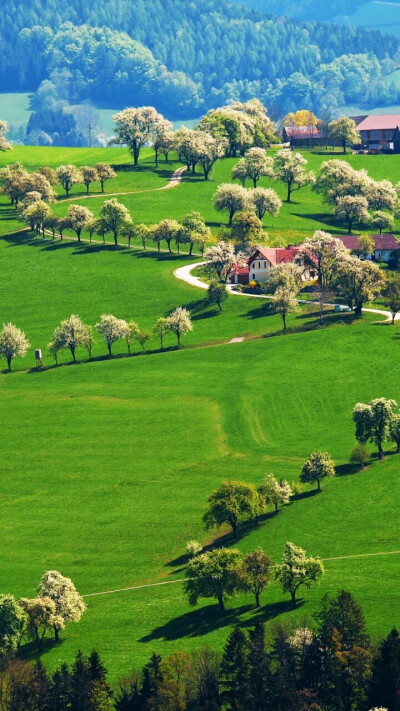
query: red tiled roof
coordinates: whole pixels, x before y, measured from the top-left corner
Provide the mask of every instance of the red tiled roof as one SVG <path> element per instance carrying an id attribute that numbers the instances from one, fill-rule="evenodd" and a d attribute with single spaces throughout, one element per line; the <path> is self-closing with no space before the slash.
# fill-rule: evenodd
<path id="1" fill-rule="evenodd" d="M 299 248 L 290 246 L 285 248 L 260 248 L 252 254 L 249 260 L 249 264 L 259 257 L 256 256 L 260 254 L 262 258 L 266 259 L 274 266 L 282 262 L 291 262 L 294 260 Z"/>
<path id="2" fill-rule="evenodd" d="M 400 124 L 400 115 L 369 115 L 356 126 L 357 130 L 368 130 L 391 129 L 395 130 Z"/>
<path id="3" fill-rule="evenodd" d="M 236 266 L 232 269 L 231 274 L 238 274 L 236 275 L 244 274 L 248 274 L 249 272 L 249 267 L 242 267 Z"/>
<path id="4" fill-rule="evenodd" d="M 391 250 L 391 251 L 400 249 L 400 243 L 394 235 L 389 233 L 379 235 L 379 234 L 374 235 L 370 235 L 374 241 L 375 250 Z M 343 243 L 346 248 L 353 251 L 358 249 L 358 235 L 347 235 L 345 236 L 339 236 L 339 238 Z"/>
<path id="5" fill-rule="evenodd" d="M 313 126 L 285 126 L 286 135 L 290 138 L 297 138 L 312 137 L 316 138 L 321 137 L 321 135 L 318 130 L 316 126 L 312 125 Z"/>
<path id="6" fill-rule="evenodd" d="M 292 247 L 285 248 L 277 248 L 276 253 L 276 263 L 278 264 L 284 262 L 286 263 L 293 262 L 295 257 L 299 251 L 298 248 Z"/>

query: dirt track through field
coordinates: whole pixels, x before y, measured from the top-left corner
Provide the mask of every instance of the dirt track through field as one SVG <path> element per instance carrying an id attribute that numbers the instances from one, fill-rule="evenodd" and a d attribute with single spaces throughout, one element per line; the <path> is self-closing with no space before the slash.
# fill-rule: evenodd
<path id="1" fill-rule="evenodd" d="M 173 188 L 179 185 L 182 179 L 183 173 L 187 170 L 186 166 L 182 166 L 174 171 L 168 183 L 162 187 L 135 191 L 131 191 L 108 193 L 101 193 L 89 194 L 65 198 L 60 199 L 59 203 L 76 202 L 84 199 L 101 198 L 108 198 L 127 195 L 141 194 L 165 190 Z"/>
<path id="2" fill-rule="evenodd" d="M 175 580 L 133 586 L 124 588 L 91 593 L 82 595 L 83 598 L 95 597 L 142 589 L 147 588 L 151 588 L 174 584 L 186 582 L 189 578 L 184 578 Z M 376 557 L 394 555 L 400 555 L 400 550 L 388 551 L 356 554 L 341 556 L 337 556 L 326 558 L 321 558 L 322 562 L 326 562 L 342 560 L 350 560 L 362 558 Z M 271 567 L 277 567 L 275 565 Z"/>
<path id="3" fill-rule="evenodd" d="M 198 267 L 204 266 L 207 262 L 203 261 L 192 264 L 186 265 L 175 270 L 174 273 L 175 277 L 183 281 L 192 286 L 204 289 L 208 289 L 208 285 L 199 278 L 194 276 L 191 274 L 192 270 Z M 238 296 L 243 296 L 252 298 L 271 299 L 271 296 L 260 294 L 248 294 L 243 292 L 235 291 L 234 286 L 229 284 L 227 288 L 231 295 Z M 390 311 L 370 308 L 363 308 L 362 311 L 365 312 L 385 316 L 385 320 L 391 322 L 392 320 L 392 315 Z M 297 299 L 298 303 L 319 305 L 320 302 L 316 301 Z M 396 313 L 394 321 L 400 320 L 400 313 Z M 327 303 L 323 306 L 336 306 L 332 303 Z"/>

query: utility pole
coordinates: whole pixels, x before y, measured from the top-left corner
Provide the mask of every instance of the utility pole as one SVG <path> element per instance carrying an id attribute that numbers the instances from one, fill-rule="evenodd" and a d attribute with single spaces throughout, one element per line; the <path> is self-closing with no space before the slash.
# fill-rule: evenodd
<path id="1" fill-rule="evenodd" d="M 92 139 L 91 137 L 92 127 L 91 123 L 89 123 L 89 146 L 91 149 L 92 145 Z"/>

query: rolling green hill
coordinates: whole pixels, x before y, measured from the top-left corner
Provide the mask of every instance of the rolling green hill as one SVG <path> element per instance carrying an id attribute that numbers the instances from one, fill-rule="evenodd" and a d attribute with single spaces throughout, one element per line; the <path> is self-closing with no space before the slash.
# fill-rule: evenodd
<path id="1" fill-rule="evenodd" d="M 114 682 L 119 674 L 143 663 L 153 651 L 165 654 L 175 649 L 222 648 L 231 627 L 261 618 L 269 623 L 311 617 L 323 593 L 349 588 L 363 605 L 372 635 L 388 633 L 400 611 L 397 586 L 400 564 L 397 512 L 399 499 L 398 457 L 389 452 L 383 464 L 372 460 L 365 472 L 356 472 L 347 462 L 355 437 L 350 413 L 355 402 L 382 396 L 400 398 L 397 328 L 374 323 L 373 315 L 358 321 L 328 313 L 321 329 L 312 305 L 289 318 L 289 334 L 281 336 L 281 323 L 266 301 L 232 296 L 221 313 L 204 302 L 204 293 L 177 280 L 172 273 L 187 257 L 93 243 L 42 239 L 21 230 L 11 207 L 2 200 L 0 210 L 0 261 L 3 284 L 0 322 L 11 320 L 24 328 L 34 347 L 44 348 L 59 320 L 74 312 L 93 325 L 102 312 L 135 319 L 143 327 L 151 327 L 157 318 L 180 304 L 192 310 L 194 329 L 179 352 L 170 337 L 161 353 L 155 340 L 148 343 L 149 353 L 126 356 L 124 343 L 115 347 L 116 358 L 108 359 L 98 336 L 92 363 L 80 352 L 75 366 L 64 356 L 62 366 L 35 371 L 32 351 L 15 365 L 15 373 L 0 373 L 0 426 L 2 434 L 2 494 L 0 504 L 1 591 L 32 596 L 43 570 L 56 568 L 73 579 L 89 606 L 79 625 L 69 624 L 60 645 L 47 644 L 43 656 L 50 668 L 72 658 L 77 650 L 99 649 Z M 184 542 L 194 537 L 207 545 L 215 536 L 203 530 L 200 518 L 208 495 L 225 477 L 259 483 L 266 472 L 295 481 L 311 450 L 328 449 L 337 464 L 337 477 L 325 484 L 320 495 L 307 491 L 278 514 L 268 513 L 259 528 L 243 528 L 238 546 L 244 553 L 260 545 L 278 562 L 285 541 L 291 540 L 326 560 L 326 573 L 319 588 L 304 591 L 302 603 L 295 612 L 275 582 L 264 596 L 261 611 L 254 611 L 251 596 L 241 595 L 231 601 L 223 617 L 210 601 L 190 609 L 179 580 L 185 576 Z M 166 215 L 179 217 L 190 209 L 202 209 L 215 229 L 220 219 L 209 203 L 216 184 L 229 176 L 231 161 L 221 161 L 209 185 L 193 177 L 170 191 L 154 192 L 168 177 L 175 164 L 153 171 L 149 151 L 144 153 L 141 171 L 126 170 L 129 155 L 120 149 L 62 151 L 58 149 L 16 148 L 14 157 L 33 169 L 41 163 L 56 165 L 67 159 L 81 165 L 106 157 L 122 169 L 112 188 L 150 190 L 120 198 L 131 208 L 135 220 L 155 221 Z M 328 220 L 314 194 L 303 192 L 283 216 L 275 234 L 303 236 Z M 396 177 L 399 157 L 348 156 L 356 166 L 366 166 L 373 177 Z M 96 595 L 112 590 L 170 582 L 174 584 Z M 85 203 L 97 210 L 103 199 L 93 197 Z M 226 343 L 238 334 L 249 338 L 241 344 Z M 26 644 L 22 653 L 29 658 L 36 653 Z M 309 156 L 314 168 L 323 157 Z M 55 207 L 63 212 L 66 206 L 62 200 Z M 231 546 L 230 537 L 218 540 Z"/>

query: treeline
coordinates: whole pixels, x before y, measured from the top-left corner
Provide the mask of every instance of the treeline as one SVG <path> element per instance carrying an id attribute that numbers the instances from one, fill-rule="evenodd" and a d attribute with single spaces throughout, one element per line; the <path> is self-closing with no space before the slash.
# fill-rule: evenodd
<path id="1" fill-rule="evenodd" d="M 1 668 L 0 702 L 3 711 L 277 711 L 336 711 L 341 708 L 362 711 L 378 708 L 397 711 L 400 688 L 400 638 L 397 629 L 393 629 L 382 641 L 372 643 L 361 607 L 350 592 L 343 590 L 332 596 L 325 596 L 312 620 L 304 620 L 299 624 L 278 624 L 267 631 L 261 619 L 248 629 L 235 628 L 229 636 L 221 655 L 206 647 L 196 652 L 176 651 L 163 658 L 154 652 L 141 670 L 135 669 L 126 677 L 121 677 L 115 690 L 108 684 L 106 667 L 96 650 L 87 657 L 79 650 L 71 666 L 64 664 L 50 674 L 40 660 L 32 664 L 7 655 L 3 657 Z"/>
<path id="2" fill-rule="evenodd" d="M 396 67 L 399 45 L 397 39 L 361 29 L 314 23 L 300 23 L 282 19 L 278 21 L 252 13 L 248 9 L 222 1 L 210 0 L 189 4 L 184 1 L 136 0 L 123 7 L 115 0 L 106 4 L 91 0 L 83 5 L 79 0 L 58 0 L 55 7 L 38 0 L 33 3 L 5 0 L 0 19 L 0 34 L 2 38 L 2 64 L 0 68 L 0 90 L 36 90 L 42 81 L 50 81 L 57 100 L 73 105 L 87 100 L 125 104 L 153 103 L 172 117 L 196 116 L 202 110 L 236 99 L 244 100 L 256 95 L 278 111 L 299 108 L 302 101 L 315 110 L 325 104 L 333 108 L 344 98 L 353 100 L 357 85 L 352 81 L 351 91 L 347 92 L 346 70 L 330 69 L 331 62 L 354 54 L 352 61 L 357 66 L 356 78 L 362 79 L 357 98 L 365 99 L 365 75 L 367 71 L 370 90 L 389 72 Z M 377 64 L 378 72 L 373 73 L 366 65 L 368 60 Z M 321 77 L 320 65 L 328 67 Z"/>

